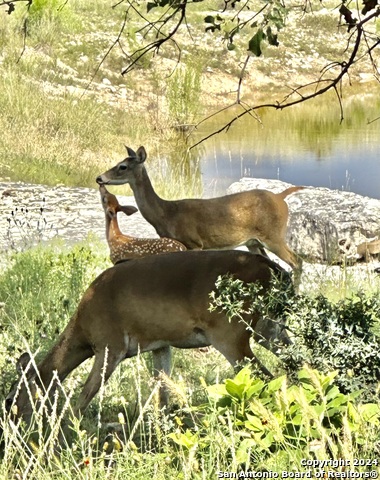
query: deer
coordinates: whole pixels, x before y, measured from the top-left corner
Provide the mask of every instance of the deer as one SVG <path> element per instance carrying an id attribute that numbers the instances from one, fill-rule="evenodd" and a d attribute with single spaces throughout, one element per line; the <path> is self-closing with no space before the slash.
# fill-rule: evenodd
<path id="1" fill-rule="evenodd" d="M 359 258 L 363 258 L 366 263 L 367 261 L 367 263 L 371 260 L 372 256 L 375 256 L 380 254 L 380 241 L 379 239 L 375 239 L 375 240 L 363 242 L 357 246 L 357 254 Z"/>
<path id="2" fill-rule="evenodd" d="M 186 247 L 178 241 L 168 238 L 139 238 L 130 236 L 122 233 L 119 226 L 117 216 L 118 212 L 122 212 L 129 216 L 138 211 L 137 207 L 120 205 L 116 196 L 109 192 L 104 185 L 99 185 L 99 190 L 101 198 L 101 202 L 105 213 L 106 227 L 106 238 L 109 246 L 110 254 L 110 258 L 113 264 L 123 260 L 143 257 L 147 255 L 164 253 L 174 251 L 185 251 Z"/>
<path id="3" fill-rule="evenodd" d="M 12 387 L 4 403 L 11 419 L 23 419 L 30 424 L 39 396 L 38 390 L 48 392 L 48 398 L 53 398 L 57 380 L 61 382 L 86 359 L 95 356 L 92 368 L 85 382 L 74 409 L 75 416 L 80 418 L 93 398 L 123 360 L 148 351 L 154 351 L 163 347 L 194 348 L 212 345 L 237 369 L 245 358 L 258 365 L 265 374 L 272 375 L 256 358 L 250 347 L 250 338 L 264 337 L 264 346 L 270 348 L 273 332 L 274 320 L 260 319 L 260 312 L 243 315 L 243 319 L 229 318 L 225 312 L 217 310 L 210 311 L 210 294 L 215 288 L 215 281 L 222 275 L 228 274 L 245 282 L 258 282 L 264 292 L 268 291 L 273 277 L 282 278 L 290 285 L 289 274 L 276 263 L 264 256 L 236 250 L 223 251 L 190 251 L 165 253 L 119 263 L 102 272 L 85 291 L 74 314 L 54 345 L 36 367 L 29 353 L 23 353 L 17 362 L 17 369 L 21 376 Z M 291 342 L 284 325 L 274 334 L 282 344 L 287 345 Z M 272 350 L 277 352 L 278 346 Z"/>
<path id="4" fill-rule="evenodd" d="M 164 253 L 174 251 L 185 251 L 186 247 L 178 241 L 167 238 L 138 238 L 123 234 L 120 229 L 117 217 L 118 212 L 122 212 L 128 216 L 133 214 L 138 211 L 136 207 L 120 205 L 116 196 L 109 192 L 104 185 L 99 185 L 99 189 L 101 200 L 105 215 L 106 227 L 106 238 L 109 246 L 110 254 L 110 258 L 113 264 L 123 261 L 135 258 L 141 258 L 148 255 Z M 170 347 L 166 346 L 152 352 L 153 358 L 153 369 L 155 378 L 159 378 L 162 372 L 169 372 L 171 369 L 171 354 Z M 160 388 L 159 391 L 161 407 L 167 405 L 169 400 L 166 388 Z"/>
<path id="5" fill-rule="evenodd" d="M 159 197 L 154 190 L 144 164 L 148 154 L 142 145 L 136 151 L 126 146 L 128 156 L 112 168 L 97 177 L 96 182 L 100 185 L 116 185 L 129 184 L 134 194 L 137 205 L 142 215 L 155 229 L 159 236 L 172 238 L 182 243 L 190 250 L 227 249 L 245 245 L 250 252 L 266 255 L 264 247 L 276 255 L 294 270 L 294 284 L 299 286 L 303 260 L 293 252 L 285 241 L 288 218 L 288 207 L 284 198 L 306 187 L 294 186 L 276 194 L 263 189 L 257 189 L 209 199 L 185 199 L 168 201 Z"/>

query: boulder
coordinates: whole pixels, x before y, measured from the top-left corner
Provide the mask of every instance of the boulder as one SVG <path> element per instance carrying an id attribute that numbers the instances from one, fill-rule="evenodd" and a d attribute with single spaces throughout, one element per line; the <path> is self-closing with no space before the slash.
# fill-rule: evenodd
<path id="1" fill-rule="evenodd" d="M 289 206 L 289 217 L 287 237 L 287 241 L 290 247 L 307 261 L 322 263 L 340 263 L 345 261 L 351 263 L 361 259 L 367 261 L 374 257 L 378 257 L 380 250 L 380 200 L 362 196 L 355 193 L 310 186 L 301 191 L 291 194 L 286 200 Z M 257 188 L 270 190 L 277 193 L 293 185 L 277 180 L 243 178 L 228 188 L 227 193 L 234 193 Z"/>

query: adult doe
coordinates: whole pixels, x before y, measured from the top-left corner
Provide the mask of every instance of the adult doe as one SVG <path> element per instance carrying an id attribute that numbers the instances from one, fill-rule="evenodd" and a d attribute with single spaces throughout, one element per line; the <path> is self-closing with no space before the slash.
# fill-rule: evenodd
<path id="1" fill-rule="evenodd" d="M 209 311 L 210 294 L 215 288 L 215 282 L 220 275 L 228 274 L 245 282 L 258 282 L 266 291 L 269 287 L 272 276 L 289 276 L 276 263 L 263 256 L 239 251 L 210 251 L 202 252 L 186 251 L 151 256 L 120 263 L 106 270 L 97 277 L 84 294 L 74 315 L 53 347 L 35 369 L 28 354 L 23 354 L 17 364 L 22 374 L 6 398 L 6 408 L 29 421 L 33 411 L 33 403 L 38 401 L 36 394 L 37 387 L 46 390 L 53 384 L 49 391 L 52 396 L 56 377 L 62 382 L 68 374 L 88 358 L 95 356 L 92 369 L 79 396 L 74 412 L 78 416 L 84 411 L 101 386 L 110 376 L 121 361 L 147 351 L 154 351 L 166 346 L 181 348 L 194 348 L 212 345 L 221 352 L 232 365 L 236 366 L 246 358 L 258 363 L 264 372 L 269 374 L 268 370 L 255 358 L 249 344 L 252 331 L 259 326 L 260 312 L 250 315 L 244 315 L 244 322 L 236 318 L 230 319 L 222 311 Z M 260 328 L 260 336 L 269 341 L 273 334 L 273 322 L 263 319 Z M 291 342 L 284 328 L 274 334 L 280 342 L 287 344 Z"/>
<path id="2" fill-rule="evenodd" d="M 182 243 L 189 249 L 226 249 L 246 245 L 251 252 L 265 254 L 264 246 L 293 268 L 295 272 L 295 283 L 299 284 L 302 266 L 302 260 L 287 245 L 285 239 L 288 217 L 288 206 L 284 200 L 287 196 L 304 188 L 300 186 L 291 187 L 280 193 L 275 194 L 267 190 L 257 189 L 210 199 L 188 199 L 168 201 L 159 197 L 153 188 L 144 164 L 147 156 L 144 147 L 140 147 L 136 152 L 127 146 L 128 156 L 114 167 L 97 177 L 97 184 L 119 185 L 128 183 L 133 190 L 138 208 L 145 219 L 154 226 L 159 236 L 172 238 Z"/>

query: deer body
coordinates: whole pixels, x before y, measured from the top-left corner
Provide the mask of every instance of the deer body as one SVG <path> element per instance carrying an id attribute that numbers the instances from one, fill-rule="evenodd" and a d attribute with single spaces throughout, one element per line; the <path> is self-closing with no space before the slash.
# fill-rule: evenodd
<path id="1" fill-rule="evenodd" d="M 26 370 L 31 393 L 38 383 L 46 388 L 52 380 L 54 369 L 61 381 L 82 362 L 91 356 L 95 356 L 93 367 L 81 393 L 75 411 L 77 415 L 83 412 L 100 387 L 103 374 L 105 382 L 121 361 L 140 352 L 155 351 L 164 347 L 192 348 L 212 345 L 222 353 L 233 366 L 245 358 L 256 361 L 249 344 L 251 333 L 246 324 L 235 319 L 229 321 L 225 314 L 217 311 L 209 312 L 209 296 L 219 275 L 230 274 L 246 282 L 259 282 L 264 288 L 268 287 L 272 273 L 278 275 L 287 274 L 276 264 L 263 256 L 237 251 L 210 251 L 206 252 L 180 252 L 147 257 L 118 264 L 103 272 L 90 286 L 84 294 L 76 312 L 52 349 L 38 366 L 39 377 L 30 364 L 27 354 L 20 359 L 20 367 Z M 21 382 L 16 396 L 17 386 L 7 396 L 7 409 L 15 403 L 19 415 L 30 416 L 32 405 L 25 386 Z M 259 314 L 245 318 L 248 324 L 254 329 L 259 319 Z M 285 330 L 277 337 L 285 343 L 290 343 Z M 266 331 L 264 322 L 260 332 L 267 340 L 272 334 Z"/>
<path id="2" fill-rule="evenodd" d="M 189 249 L 226 249 L 244 245 L 250 250 L 256 252 L 260 243 L 259 252 L 264 254 L 263 245 L 297 271 L 300 276 L 302 261 L 285 243 L 288 215 L 288 207 L 283 198 L 305 187 L 291 187 L 278 194 L 258 189 L 210 199 L 188 199 L 169 201 L 161 199 L 154 190 L 144 165 L 146 153 L 142 146 L 135 152 L 127 146 L 129 156 L 112 168 L 95 179 L 100 184 L 116 185 L 129 183 L 135 196 L 136 202 L 144 218 L 153 225 L 159 236 L 172 238 L 181 242 Z"/>
<path id="3" fill-rule="evenodd" d="M 120 205 L 115 195 L 108 192 L 104 185 L 100 185 L 99 188 L 106 221 L 106 237 L 109 247 L 111 260 L 114 264 L 122 260 L 136 258 L 140 258 L 149 255 L 175 251 L 182 251 L 187 250 L 185 246 L 179 242 L 170 238 L 163 238 L 157 239 L 133 237 L 122 233 L 119 226 L 117 218 L 118 212 L 122 212 L 129 216 L 138 210 L 132 206 L 126 206 Z"/>

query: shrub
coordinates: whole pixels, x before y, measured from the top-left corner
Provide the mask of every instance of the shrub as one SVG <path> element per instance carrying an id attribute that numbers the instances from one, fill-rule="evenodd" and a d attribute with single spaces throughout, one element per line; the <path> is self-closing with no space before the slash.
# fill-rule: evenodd
<path id="1" fill-rule="evenodd" d="M 343 394 L 334 383 L 337 373 L 333 372 L 325 375 L 308 368 L 303 369 L 297 373 L 299 384 L 288 386 L 286 376 L 282 376 L 267 383 L 253 376 L 246 366 L 232 379 L 227 379 L 224 383 L 207 387 L 209 402 L 204 408 L 202 423 L 204 427 L 194 432 L 188 429 L 169 434 L 175 444 L 194 458 L 196 453 L 200 454 L 218 443 L 221 449 L 226 449 L 225 457 L 235 458 L 235 464 L 249 468 L 254 465 L 255 469 L 267 460 L 286 451 L 289 456 L 298 457 L 293 466 L 299 468 L 299 459 L 308 457 L 312 445 L 317 445 L 321 458 L 338 458 L 346 448 L 352 453 L 355 448 L 357 452 L 365 445 L 369 431 L 378 429 L 380 418 L 380 405 L 371 403 L 354 406 L 354 394 Z M 217 418 L 218 424 L 217 431 L 210 435 L 210 425 L 215 423 Z"/>
<path id="2" fill-rule="evenodd" d="M 291 376 L 305 364 L 324 373 L 337 370 L 336 383 L 344 394 L 360 389 L 367 395 L 376 395 L 380 378 L 379 324 L 380 298 L 378 294 L 367 295 L 362 292 L 358 292 L 349 297 L 334 303 L 321 294 L 315 297 L 304 295 L 296 295 L 287 286 L 273 280 L 270 292 L 263 295 L 260 286 L 253 284 L 247 285 L 240 281 L 225 277 L 219 279 L 212 297 L 212 306 L 226 311 L 229 316 L 240 316 L 244 313 L 258 311 L 270 317 L 275 317 L 285 321 L 294 335 L 294 344 L 283 350 L 280 356 L 283 360 L 285 369 Z"/>

